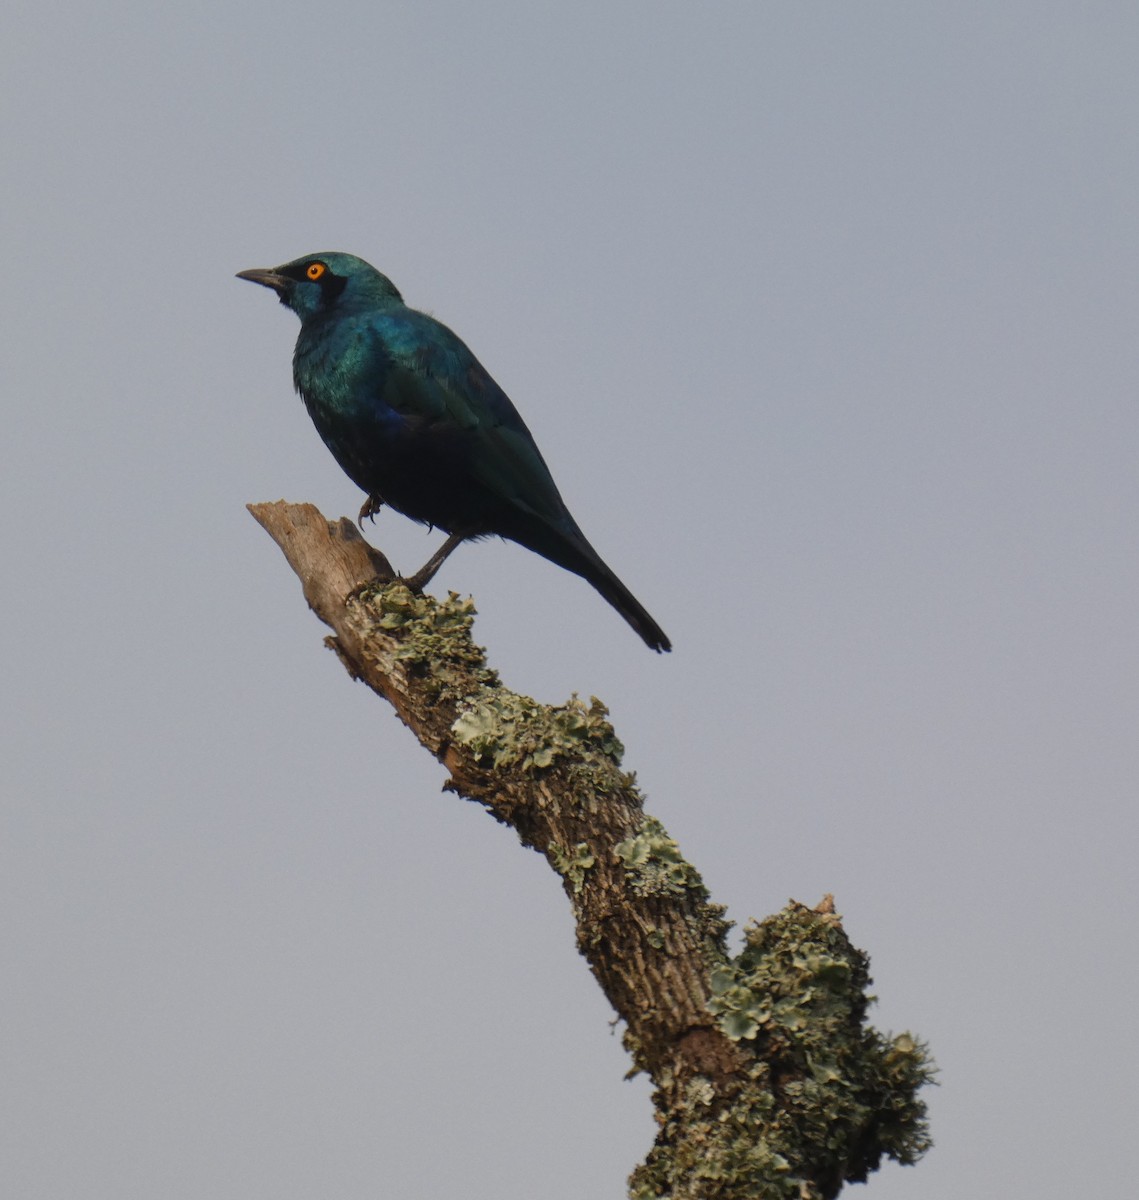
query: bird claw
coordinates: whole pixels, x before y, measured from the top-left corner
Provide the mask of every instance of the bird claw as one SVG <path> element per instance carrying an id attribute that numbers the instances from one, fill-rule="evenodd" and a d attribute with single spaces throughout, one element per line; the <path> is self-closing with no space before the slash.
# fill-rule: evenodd
<path id="1" fill-rule="evenodd" d="M 464 533 L 452 533 L 427 562 L 416 572 L 409 576 L 401 577 L 402 582 L 415 594 L 420 594 L 433 578 L 444 561 L 453 551 L 468 535 Z"/>
<path id="2" fill-rule="evenodd" d="M 362 531 L 364 519 L 370 519 L 374 522 L 376 516 L 382 508 L 384 502 L 382 498 L 377 495 L 369 495 L 359 511 L 357 523 Z"/>
<path id="3" fill-rule="evenodd" d="M 410 576 L 396 575 L 393 582 L 397 581 L 401 583 L 415 595 L 422 595 L 426 586 L 434 575 L 437 568 L 427 571 L 422 568 Z"/>

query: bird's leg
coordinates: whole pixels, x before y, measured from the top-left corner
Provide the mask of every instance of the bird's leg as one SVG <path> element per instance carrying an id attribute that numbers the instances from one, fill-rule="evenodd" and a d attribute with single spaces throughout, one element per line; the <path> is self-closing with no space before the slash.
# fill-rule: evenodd
<path id="1" fill-rule="evenodd" d="M 431 580 L 446 559 L 468 535 L 460 532 L 450 534 L 446 540 L 427 562 L 414 575 L 402 578 L 404 583 L 412 592 L 420 593 Z"/>
<path id="2" fill-rule="evenodd" d="M 363 527 L 363 522 L 366 517 L 374 521 L 376 515 L 381 509 L 384 503 L 383 498 L 375 494 L 370 494 L 362 506 L 359 513 L 357 522 L 362 531 Z"/>

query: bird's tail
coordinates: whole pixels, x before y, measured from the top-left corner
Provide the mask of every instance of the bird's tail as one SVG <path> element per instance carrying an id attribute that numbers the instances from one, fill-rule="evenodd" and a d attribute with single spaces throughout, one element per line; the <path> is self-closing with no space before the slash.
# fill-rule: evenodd
<path id="1" fill-rule="evenodd" d="M 649 647 L 659 653 L 671 651 L 671 642 L 659 625 L 601 558 L 574 524 L 572 533 L 560 533 L 556 539 L 546 537 L 530 540 L 516 539 L 550 560 L 585 579 L 618 612 Z"/>
<path id="2" fill-rule="evenodd" d="M 649 648 L 659 652 L 671 651 L 671 642 L 659 625 L 599 556 L 594 555 L 595 560 L 590 570 L 579 572 L 639 635 Z"/>

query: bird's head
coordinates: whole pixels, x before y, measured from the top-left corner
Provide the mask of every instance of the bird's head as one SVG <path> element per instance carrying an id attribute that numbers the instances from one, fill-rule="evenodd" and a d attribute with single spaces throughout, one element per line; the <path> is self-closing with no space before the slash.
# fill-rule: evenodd
<path id="1" fill-rule="evenodd" d="M 307 255 L 271 269 L 250 269 L 239 272 L 236 276 L 270 288 L 278 294 L 281 303 L 292 309 L 303 321 L 318 314 L 335 310 L 347 311 L 358 308 L 382 307 L 386 304 L 401 303 L 401 295 L 390 280 L 365 261 L 353 255 L 337 252 Z"/>

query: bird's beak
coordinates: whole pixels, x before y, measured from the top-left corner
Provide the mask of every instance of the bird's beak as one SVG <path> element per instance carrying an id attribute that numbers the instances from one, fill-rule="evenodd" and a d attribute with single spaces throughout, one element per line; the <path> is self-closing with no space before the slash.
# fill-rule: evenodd
<path id="1" fill-rule="evenodd" d="M 286 290 L 291 281 L 288 277 L 273 269 L 248 269 L 237 273 L 236 278 L 251 281 L 272 289 L 283 297 Z"/>

